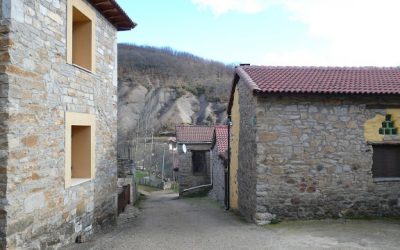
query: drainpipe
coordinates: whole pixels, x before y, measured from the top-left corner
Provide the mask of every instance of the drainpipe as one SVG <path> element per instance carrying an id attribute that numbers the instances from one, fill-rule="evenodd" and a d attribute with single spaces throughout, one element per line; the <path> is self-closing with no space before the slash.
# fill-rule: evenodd
<path id="1" fill-rule="evenodd" d="M 210 180 L 211 180 L 209 184 L 206 184 L 202 185 L 189 188 L 183 190 L 182 192 L 185 192 L 201 188 L 210 187 L 214 186 L 213 185 L 213 167 L 212 160 L 213 156 L 211 148 L 210 150 L 210 173 L 211 177 Z"/>
<path id="2" fill-rule="evenodd" d="M 227 167 L 225 173 L 225 209 L 228 210 L 230 209 L 230 171 L 231 153 L 231 135 L 231 126 L 232 124 L 231 119 L 231 115 L 228 115 L 228 139 L 228 158 Z"/>

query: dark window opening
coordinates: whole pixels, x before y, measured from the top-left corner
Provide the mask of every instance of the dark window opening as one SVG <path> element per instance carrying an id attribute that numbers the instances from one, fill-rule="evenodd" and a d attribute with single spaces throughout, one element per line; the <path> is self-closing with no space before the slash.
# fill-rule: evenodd
<path id="1" fill-rule="evenodd" d="M 391 178 L 396 177 L 400 177 L 400 145 L 373 145 L 373 163 L 372 172 L 374 178 L 391 177 Z"/>
<path id="2" fill-rule="evenodd" d="M 207 163 L 206 156 L 206 152 L 204 151 L 192 151 L 192 165 L 193 173 L 198 173 L 198 174 L 207 172 L 206 171 Z"/>

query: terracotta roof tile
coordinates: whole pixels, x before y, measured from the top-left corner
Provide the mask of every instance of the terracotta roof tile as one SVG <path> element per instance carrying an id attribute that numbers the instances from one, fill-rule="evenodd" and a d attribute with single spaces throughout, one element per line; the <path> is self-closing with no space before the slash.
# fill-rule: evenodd
<path id="1" fill-rule="evenodd" d="M 214 132 L 214 127 L 212 126 L 190 125 L 178 125 L 180 126 L 176 126 L 176 134 L 177 142 L 180 143 L 211 143 L 213 142 Z"/>
<path id="2" fill-rule="evenodd" d="M 223 154 L 221 153 L 225 153 L 228 149 L 228 126 L 226 125 L 216 125 L 215 128 L 216 138 L 216 142 L 218 153 Z"/>
<path id="3" fill-rule="evenodd" d="M 255 93 L 313 93 L 336 94 L 400 94 L 400 68 L 358 67 L 278 67 L 256 66 L 240 66 L 236 68 L 236 72 Z"/>

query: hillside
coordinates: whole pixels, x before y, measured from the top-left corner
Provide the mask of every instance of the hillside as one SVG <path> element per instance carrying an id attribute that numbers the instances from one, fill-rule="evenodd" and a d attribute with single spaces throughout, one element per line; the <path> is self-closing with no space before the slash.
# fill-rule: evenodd
<path id="1" fill-rule="evenodd" d="M 118 89 L 118 116 L 119 124 L 118 133 L 120 141 L 132 140 L 137 136 L 144 136 L 145 130 L 148 133 L 163 134 L 173 131 L 176 124 L 215 124 L 223 122 L 226 117 L 226 104 L 228 100 L 233 68 L 218 62 L 203 59 L 184 52 L 178 52 L 168 48 L 157 48 L 123 44 L 118 44 L 118 76 L 119 80 Z"/>

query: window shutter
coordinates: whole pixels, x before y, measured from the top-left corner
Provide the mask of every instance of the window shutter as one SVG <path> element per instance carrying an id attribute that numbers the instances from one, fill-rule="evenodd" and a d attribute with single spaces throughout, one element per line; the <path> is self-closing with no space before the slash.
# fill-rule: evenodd
<path id="1" fill-rule="evenodd" d="M 372 170 L 374 178 L 391 177 L 400 177 L 400 145 L 373 145 L 373 166 Z"/>

